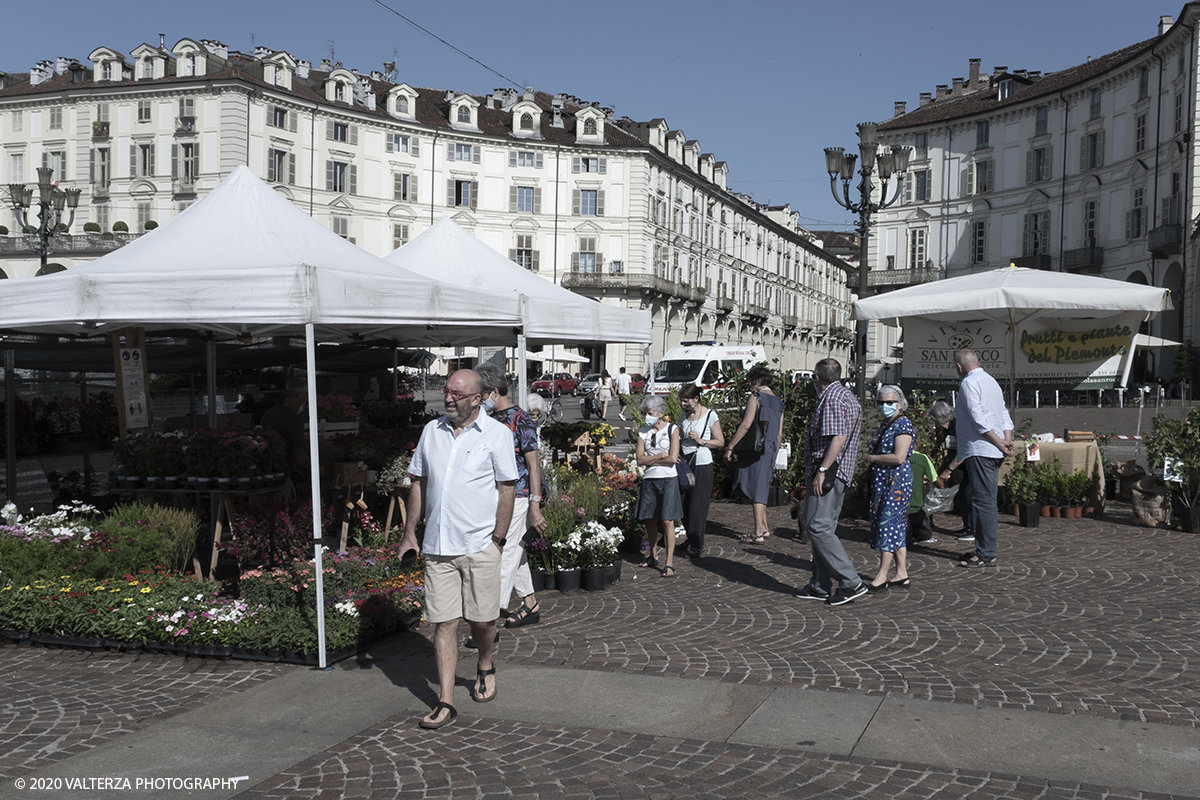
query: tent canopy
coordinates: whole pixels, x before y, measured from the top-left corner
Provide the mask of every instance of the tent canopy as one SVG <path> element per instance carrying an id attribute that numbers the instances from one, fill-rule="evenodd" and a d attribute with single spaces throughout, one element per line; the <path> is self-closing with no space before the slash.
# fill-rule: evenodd
<path id="1" fill-rule="evenodd" d="M 487 293 L 497 301 L 507 298 L 521 299 L 525 338 L 528 344 L 623 342 L 645 344 L 651 343 L 651 322 L 649 312 L 604 304 L 576 294 L 524 269 L 463 229 L 446 215 L 411 241 L 384 258 L 411 272 L 461 287 L 467 287 Z"/>
<path id="2" fill-rule="evenodd" d="M 151 331 L 188 329 L 209 332 L 219 337 L 304 335 L 304 325 L 311 322 L 319 339 L 385 338 L 412 344 L 512 344 L 520 319 L 517 302 L 501 302 L 496 296 L 409 273 L 370 254 L 323 227 L 242 165 L 204 198 L 156 230 L 90 264 L 49 276 L 0 282 L 0 329 L 79 336 L 92 335 L 127 326 L 142 326 Z"/>
<path id="3" fill-rule="evenodd" d="M 880 320 L 895 327 L 903 317 L 919 317 L 931 320 L 958 321 L 977 319 L 992 319 L 1010 324 L 1039 317 L 1094 317 L 1125 311 L 1143 312 L 1148 320 L 1159 312 L 1172 309 L 1168 290 L 1097 277 L 1013 267 L 1008 267 L 919 285 L 858 300 L 853 304 L 852 315 L 857 320 Z"/>

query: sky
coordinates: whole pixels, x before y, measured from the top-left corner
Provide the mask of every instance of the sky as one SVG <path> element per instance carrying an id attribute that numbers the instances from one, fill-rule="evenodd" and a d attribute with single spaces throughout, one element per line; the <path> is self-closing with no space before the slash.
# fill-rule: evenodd
<path id="1" fill-rule="evenodd" d="M 853 5 L 807 0 L 610 0 L 600 3 L 565 0 L 457 0 L 441 3 L 394 0 L 290 0 L 206 0 L 202 2 L 140 4 L 135 11 L 119 11 L 92 1 L 62 0 L 51 5 L 11 3 L 0 38 L 0 71 L 27 72 L 35 61 L 65 56 L 83 60 L 99 45 L 127 54 L 143 42 L 157 44 L 161 32 L 169 47 L 183 37 L 213 39 L 247 53 L 259 44 L 315 63 L 329 57 L 359 71 L 382 70 L 382 62 L 396 60 L 399 83 L 482 94 L 514 84 L 597 102 L 637 121 L 659 117 L 729 165 L 729 188 L 771 204 L 790 203 L 808 229 L 849 229 L 853 219 L 830 196 L 822 149 L 828 146 L 854 147 L 857 122 L 887 120 L 899 99 L 916 108 L 919 94 L 967 75 L 969 58 L 980 58 L 985 74 L 997 66 L 1053 72 L 1155 36 L 1159 15 L 1179 16 L 1182 0 L 1012 0 L 999 6 L 937 0 L 861 0 Z M 470 56 L 466 57 L 409 24 L 389 7 Z"/>

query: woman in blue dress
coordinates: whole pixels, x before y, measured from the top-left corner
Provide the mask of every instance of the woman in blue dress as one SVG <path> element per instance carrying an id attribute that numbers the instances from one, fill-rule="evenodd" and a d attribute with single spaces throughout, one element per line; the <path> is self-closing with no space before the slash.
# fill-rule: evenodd
<path id="1" fill-rule="evenodd" d="M 910 419 L 905 415 L 908 405 L 900 387 L 886 384 L 877 391 L 877 407 L 884 420 L 874 438 L 865 462 L 871 468 L 872 489 L 871 493 L 873 549 L 880 552 L 880 564 L 875 578 L 866 585 L 870 593 L 882 592 L 890 587 L 908 588 L 911 584 L 907 571 L 906 544 L 908 513 L 913 487 L 913 475 L 908 460 L 915 444 L 915 429 Z M 889 583 L 888 576 L 894 559 L 897 577 Z"/>
<path id="2" fill-rule="evenodd" d="M 752 503 L 754 530 L 740 538 L 740 542 L 761 544 L 771 535 L 766 512 L 770 485 L 781 443 L 782 431 L 783 403 L 770 387 L 774 376 L 765 364 L 758 364 L 747 370 L 747 380 L 751 394 L 742 420 L 724 447 L 726 461 L 732 461 L 732 452 L 746 435 L 754 435 L 749 431 L 756 422 L 766 421 L 767 425 L 763 454 L 738 454 L 733 492 L 742 494 Z"/>

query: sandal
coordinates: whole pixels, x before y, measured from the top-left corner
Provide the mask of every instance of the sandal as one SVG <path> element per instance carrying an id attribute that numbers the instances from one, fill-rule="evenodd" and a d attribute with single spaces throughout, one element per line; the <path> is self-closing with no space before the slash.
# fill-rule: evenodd
<path id="1" fill-rule="evenodd" d="M 540 604 L 536 603 L 532 608 L 522 603 L 520 609 L 509 617 L 505 622 L 504 627 L 512 629 L 540 622 Z"/>
<path id="2" fill-rule="evenodd" d="M 889 581 L 888 584 L 890 587 L 907 589 L 911 587 L 911 579 L 908 577 L 902 580 Z"/>
<path id="3" fill-rule="evenodd" d="M 748 534 L 739 538 L 738 542 L 745 544 L 761 544 L 765 543 L 765 536 L 758 534 Z"/>
<path id="4" fill-rule="evenodd" d="M 494 676 L 496 672 L 495 666 L 488 670 L 477 670 L 477 680 L 476 685 L 473 689 L 473 701 L 480 703 L 485 703 L 495 699 L 498 692 L 498 687 L 494 686 L 492 694 L 486 698 L 481 696 L 482 691 L 486 689 L 486 684 L 485 680 L 486 676 L 490 675 Z"/>
<path id="5" fill-rule="evenodd" d="M 676 577 L 676 572 L 673 566 L 668 565 L 662 568 L 661 573 L 664 578 L 672 578 Z"/>
<path id="6" fill-rule="evenodd" d="M 656 558 L 652 557 L 648 557 L 640 563 L 638 567 L 643 567 L 648 568 L 657 569 L 658 565 Z"/>
<path id="7" fill-rule="evenodd" d="M 450 704 L 443 702 L 438 702 L 431 711 L 431 715 L 433 719 L 437 719 L 443 709 L 449 712 L 446 718 L 440 722 L 428 722 L 423 717 L 418 724 L 420 728 L 430 730 L 437 730 L 450 724 L 457 718 L 458 714 L 457 710 Z"/>
<path id="8" fill-rule="evenodd" d="M 972 568 L 984 568 L 996 566 L 996 559 L 984 560 L 975 555 L 971 555 L 968 557 L 964 557 L 959 563 L 959 567 Z"/>

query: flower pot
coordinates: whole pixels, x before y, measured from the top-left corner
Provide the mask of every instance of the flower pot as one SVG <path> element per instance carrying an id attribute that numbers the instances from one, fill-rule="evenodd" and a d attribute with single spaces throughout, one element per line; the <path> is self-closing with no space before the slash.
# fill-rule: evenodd
<path id="1" fill-rule="evenodd" d="M 165 476 L 163 479 L 163 484 L 164 488 L 172 489 L 176 488 L 179 482 L 179 476 Z"/>
<path id="2" fill-rule="evenodd" d="M 201 476 L 197 476 L 196 479 L 195 488 L 199 491 L 206 491 L 210 489 L 213 481 L 211 477 Z"/>
<path id="3" fill-rule="evenodd" d="M 605 572 L 605 581 L 606 585 L 611 585 L 618 580 L 618 563 L 606 565 Z"/>
<path id="4" fill-rule="evenodd" d="M 1181 530 L 1190 533 L 1200 533 L 1200 507 L 1180 507 Z"/>
<path id="5" fill-rule="evenodd" d="M 570 570 L 561 570 L 557 573 L 556 584 L 558 591 L 565 593 L 572 593 L 578 591 L 581 585 L 581 570 L 576 569 Z"/>
<path id="6" fill-rule="evenodd" d="M 241 490 L 246 490 L 251 488 L 251 483 L 252 479 L 249 477 L 239 477 L 236 481 L 236 489 Z"/>
<path id="7" fill-rule="evenodd" d="M 282 658 L 283 654 L 282 650 L 275 648 L 271 648 L 266 650 L 265 656 L 267 661 L 277 662 Z"/>
<path id="8" fill-rule="evenodd" d="M 1082 509 L 1082 517 L 1093 517 L 1095 512 L 1095 507 L 1089 505 L 1085 505 Z"/>
<path id="9" fill-rule="evenodd" d="M 545 590 L 545 581 L 546 575 L 545 571 L 539 568 L 531 568 L 530 572 L 533 591 L 536 593 Z"/>
<path id="10" fill-rule="evenodd" d="M 1047 518 L 1051 516 L 1051 507 L 1048 505 L 1044 505 L 1040 507 L 1040 516 L 1043 517 L 1047 517 Z"/>
<path id="11" fill-rule="evenodd" d="M 582 588 L 587 591 L 600 591 L 604 589 L 606 585 L 605 580 L 606 569 L 602 567 L 595 569 L 586 569 L 582 570 L 581 577 Z"/>
<path id="12" fill-rule="evenodd" d="M 1007 506 L 1007 513 L 1014 516 L 1018 514 L 1019 505 L 1014 504 Z"/>
<path id="13" fill-rule="evenodd" d="M 1040 510 L 1038 506 L 1034 505 L 1024 505 L 1018 507 L 1018 513 L 1020 525 L 1027 528 L 1034 528 L 1039 526 L 1040 516 Z"/>
<path id="14" fill-rule="evenodd" d="M 553 590 L 557 588 L 557 573 L 548 571 L 544 573 L 544 588 L 547 590 Z"/>
<path id="15" fill-rule="evenodd" d="M 146 651 L 152 654 L 157 654 L 163 652 L 164 646 L 159 641 L 148 641 L 145 646 Z"/>
<path id="16" fill-rule="evenodd" d="M 222 645 L 220 646 L 213 646 L 211 656 L 220 660 L 226 660 L 230 658 L 234 655 L 235 647 Z"/>
<path id="17" fill-rule="evenodd" d="M 1053 518 L 1062 518 L 1062 508 L 1059 506 L 1050 506 L 1050 516 Z"/>
<path id="18" fill-rule="evenodd" d="M 201 657 L 204 653 L 204 647 L 200 645 L 186 645 L 184 649 L 187 656 L 192 657 Z M 177 651 L 178 653 L 178 646 Z"/>
<path id="19" fill-rule="evenodd" d="M 20 644 L 27 642 L 30 638 L 30 633 L 27 631 L 9 629 L 0 631 L 0 638 L 9 643 Z"/>
<path id="20" fill-rule="evenodd" d="M 161 476 L 147 476 L 145 480 L 146 488 L 153 489 L 158 488 L 161 480 Z"/>

